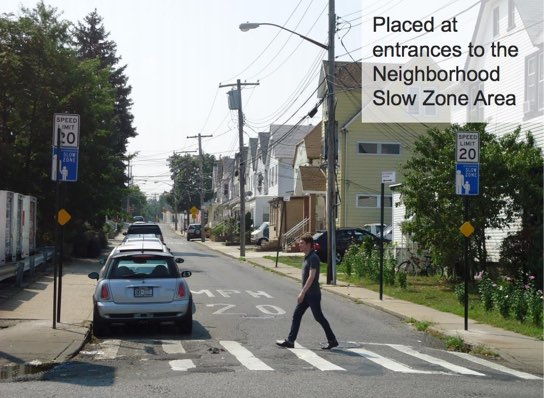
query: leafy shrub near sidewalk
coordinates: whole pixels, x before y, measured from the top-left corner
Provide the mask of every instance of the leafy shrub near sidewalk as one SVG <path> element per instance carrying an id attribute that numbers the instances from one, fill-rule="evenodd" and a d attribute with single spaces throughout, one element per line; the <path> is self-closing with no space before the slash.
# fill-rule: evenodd
<path id="1" fill-rule="evenodd" d="M 368 278 L 374 281 L 379 281 L 380 275 L 380 257 L 379 248 L 375 247 L 371 242 L 365 242 L 360 245 L 353 244 L 349 247 L 345 254 L 339 267 L 340 271 L 345 273 L 349 277 L 355 276 L 357 279 Z M 392 286 L 395 284 L 395 261 L 392 256 L 392 252 L 389 247 L 384 247 L 383 272 L 383 279 L 385 284 Z"/>
<path id="2" fill-rule="evenodd" d="M 478 284 L 478 290 L 483 307 L 488 312 L 494 309 L 505 319 L 512 317 L 522 323 L 529 320 L 536 326 L 542 326 L 543 310 L 543 295 L 542 290 L 537 290 L 535 283 L 535 276 L 525 273 L 519 273 L 518 277 L 514 279 L 509 277 L 499 279 L 498 283 L 493 283 L 487 274 L 481 272 L 474 277 Z"/>

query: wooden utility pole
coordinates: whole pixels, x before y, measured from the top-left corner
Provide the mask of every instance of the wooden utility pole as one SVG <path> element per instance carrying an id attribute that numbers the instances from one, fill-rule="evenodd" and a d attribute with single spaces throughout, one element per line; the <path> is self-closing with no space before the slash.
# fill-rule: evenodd
<path id="1" fill-rule="evenodd" d="M 199 148 L 199 157 L 200 163 L 199 167 L 200 171 L 200 215 L 201 235 L 201 241 L 203 242 L 205 241 L 204 218 L 204 179 L 203 168 L 204 164 L 203 162 L 202 145 L 202 141 L 201 143 L 202 138 L 213 137 L 213 135 L 201 135 L 200 133 L 196 136 L 187 136 L 187 138 L 198 138 Z"/>

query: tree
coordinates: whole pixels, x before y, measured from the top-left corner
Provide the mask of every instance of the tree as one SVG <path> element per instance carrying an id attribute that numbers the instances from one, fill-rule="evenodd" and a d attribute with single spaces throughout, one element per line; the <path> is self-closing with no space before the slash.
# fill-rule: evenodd
<path id="1" fill-rule="evenodd" d="M 431 129 L 415 142 L 412 156 L 404 166 L 404 182 L 401 190 L 408 215 L 414 216 L 402 224 L 403 232 L 410 234 L 415 241 L 431 251 L 434 261 L 447 267 L 457 275 L 461 275 L 463 268 L 463 236 L 458 232 L 464 216 L 463 198 L 455 194 L 455 148 L 457 131 L 478 131 L 480 135 L 480 195 L 469 198 L 469 218 L 476 231 L 471 239 L 470 258 L 476 258 L 481 268 L 485 269 L 488 263 L 485 230 L 491 228 L 507 228 L 513 225 L 516 221 L 536 212 L 542 214 L 542 179 L 531 175 L 528 170 L 542 168 L 542 155 L 540 149 L 536 148 L 530 132 L 525 140 L 520 140 L 520 129 L 500 139 L 485 131 L 485 124 L 470 124 L 462 127 L 455 125 L 443 130 Z"/>
<path id="2" fill-rule="evenodd" d="M 168 197 L 169 204 L 175 209 L 180 210 L 189 209 L 194 206 L 201 209 L 200 196 L 200 161 L 198 157 L 187 154 L 182 156 L 178 154 L 173 154 L 168 160 L 172 178 L 175 182 L 176 194 Z M 205 202 L 213 197 L 212 186 L 212 179 L 213 167 L 215 163 L 215 158 L 213 155 L 203 154 L 204 198 Z M 178 202 L 176 207 L 173 201 L 174 195 Z"/>

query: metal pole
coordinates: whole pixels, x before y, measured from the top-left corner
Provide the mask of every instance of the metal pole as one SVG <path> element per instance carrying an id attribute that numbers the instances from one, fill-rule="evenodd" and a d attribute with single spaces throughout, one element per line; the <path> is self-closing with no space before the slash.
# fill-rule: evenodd
<path id="1" fill-rule="evenodd" d="M 381 216 L 380 220 L 381 224 L 380 245 L 380 279 L 380 300 L 383 300 L 383 250 L 383 236 L 384 214 L 384 184 L 382 181 L 381 185 L 381 189 L 380 210 Z"/>
<path id="2" fill-rule="evenodd" d="M 328 219 L 327 222 L 327 245 L 328 249 L 327 256 L 327 283 L 336 285 L 336 229 L 336 208 L 335 181 L 336 145 L 335 96 L 335 83 L 334 74 L 335 70 L 334 43 L 336 27 L 335 8 L 334 0 L 329 0 L 329 18 L 328 51 L 327 93 L 327 110 L 328 114 L 327 129 L 327 181 L 326 202 Z"/>
<path id="3" fill-rule="evenodd" d="M 55 239 L 56 245 L 55 250 L 54 273 L 53 307 L 53 329 L 56 329 L 57 315 L 57 282 L 58 272 L 59 252 L 60 230 L 60 226 L 58 222 L 58 213 L 60 209 L 60 182 L 58 177 L 60 168 L 60 136 L 61 132 L 60 128 L 57 129 L 56 146 L 56 156 L 57 154 L 55 170 L 56 194 L 56 203 L 55 226 Z"/>
<path id="4" fill-rule="evenodd" d="M 468 291 L 469 271 L 468 256 L 469 242 L 469 238 L 465 236 L 464 241 L 464 271 L 465 275 L 464 296 L 464 330 L 468 330 Z M 464 196 L 464 222 L 468 221 L 468 208 L 469 204 L 468 200 L 468 196 Z"/>
<path id="5" fill-rule="evenodd" d="M 278 245 L 277 249 L 275 267 L 277 268 L 279 253 L 281 245 L 281 243 L 283 227 L 284 218 L 285 214 L 286 202 L 282 201 L 282 206 L 280 220 L 280 232 L 278 240 Z"/>
<path id="6" fill-rule="evenodd" d="M 240 197 L 240 257 L 245 257 L 245 160 L 243 155 L 244 151 L 243 132 L 243 116 L 242 107 L 241 84 L 240 79 L 237 79 L 237 89 L 239 97 L 238 117 L 239 137 L 239 151 L 240 155 L 239 166 L 239 175 Z"/>

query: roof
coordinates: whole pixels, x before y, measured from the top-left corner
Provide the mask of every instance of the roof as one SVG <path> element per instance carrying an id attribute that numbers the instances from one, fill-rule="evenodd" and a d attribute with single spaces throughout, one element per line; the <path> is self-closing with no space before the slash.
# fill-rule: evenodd
<path id="1" fill-rule="evenodd" d="M 308 125 L 297 126 L 295 125 L 270 125 L 270 147 L 269 149 L 275 158 L 280 159 L 287 159 L 290 163 L 293 159 L 295 154 L 296 144 L 302 140 L 314 126 Z"/>
<path id="2" fill-rule="evenodd" d="M 270 135 L 270 133 L 266 132 L 262 132 L 258 133 L 258 141 L 259 139 L 258 147 L 261 153 L 257 154 L 257 159 L 260 155 L 261 156 L 263 160 L 262 160 L 264 164 L 267 154 Z"/>
<path id="3" fill-rule="evenodd" d="M 313 159 L 319 159 L 321 156 L 321 150 L 322 128 L 322 123 L 318 123 L 304 138 L 305 145 L 307 158 L 310 160 Z"/>
<path id="4" fill-rule="evenodd" d="M 326 180 L 325 176 L 321 170 L 318 166 L 300 166 L 299 169 L 302 184 L 302 188 L 303 192 L 326 192 Z"/>

